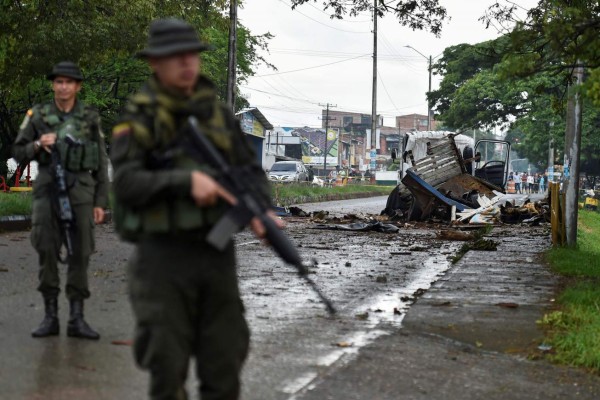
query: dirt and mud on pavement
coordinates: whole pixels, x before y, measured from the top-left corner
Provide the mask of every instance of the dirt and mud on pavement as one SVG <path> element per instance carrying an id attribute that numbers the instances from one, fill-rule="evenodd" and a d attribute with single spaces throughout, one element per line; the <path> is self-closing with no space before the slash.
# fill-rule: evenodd
<path id="1" fill-rule="evenodd" d="M 385 205 L 386 197 L 300 206 L 307 214 L 322 210 L 321 218 L 286 218 L 287 231 L 305 258 L 317 261 L 310 269 L 310 276 L 334 303 L 339 312 L 332 318 L 293 268 L 285 265 L 247 231 L 236 236 L 240 284 L 252 334 L 250 355 L 243 373 L 243 400 L 336 399 L 531 399 L 598 398 L 600 380 L 580 371 L 553 366 L 543 361 L 527 361 L 527 354 L 542 338 L 535 322 L 552 303 L 555 279 L 537 257 L 549 244 L 544 227 L 496 228 L 485 238 L 497 243 L 497 250 L 470 251 L 457 263 L 450 262 L 465 242 L 440 236 L 443 225 L 420 223 L 399 223 L 397 232 L 314 229 L 319 224 L 346 224 L 344 216 L 355 215 L 362 221 L 374 219 Z M 0 280 L 0 342 L 0 398 L 15 399 L 145 399 L 147 377 L 134 366 L 131 354 L 132 319 L 126 292 L 126 262 L 133 248 L 118 241 L 111 226 L 100 226 L 97 233 L 97 252 L 93 257 L 90 278 L 93 298 L 86 304 L 88 319 L 103 334 L 99 343 L 77 341 L 64 336 L 41 340 L 30 339 L 29 332 L 41 319 L 42 305 L 35 288 L 37 262 L 26 232 L 0 234 Z M 66 324 L 66 300 L 61 297 L 61 323 Z M 192 394 L 197 382 L 190 378 L 189 390 Z"/>

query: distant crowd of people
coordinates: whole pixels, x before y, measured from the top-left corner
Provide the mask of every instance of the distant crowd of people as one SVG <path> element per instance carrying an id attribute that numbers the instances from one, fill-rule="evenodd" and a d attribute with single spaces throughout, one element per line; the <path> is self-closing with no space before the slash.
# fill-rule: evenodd
<path id="1" fill-rule="evenodd" d="M 508 179 L 509 182 L 514 182 L 515 188 L 516 193 L 523 194 L 541 193 L 545 193 L 547 188 L 547 184 L 548 180 L 546 174 L 534 173 L 536 174 L 529 174 L 525 172 L 510 172 Z"/>

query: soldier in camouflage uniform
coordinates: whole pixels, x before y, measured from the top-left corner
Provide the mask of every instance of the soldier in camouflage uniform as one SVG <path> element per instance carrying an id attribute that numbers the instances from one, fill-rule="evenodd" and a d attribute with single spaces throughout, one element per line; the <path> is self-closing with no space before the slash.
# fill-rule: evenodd
<path id="1" fill-rule="evenodd" d="M 70 186 L 69 196 L 75 217 L 74 244 L 74 254 L 68 257 L 68 267 L 66 287 L 66 294 L 70 304 L 70 316 L 67 329 L 67 336 L 97 340 L 100 336 L 84 320 L 83 303 L 90 295 L 87 275 L 90 256 L 94 249 L 94 224 L 103 222 L 108 188 L 107 165 L 108 161 L 98 112 L 76 99 L 84 77 L 73 62 L 61 62 L 55 65 L 48 79 L 52 81 L 54 100 L 47 103 L 39 104 L 28 110 L 13 147 L 14 157 L 22 164 L 35 160 L 39 163 L 39 172 L 33 186 L 33 204 L 31 242 L 39 255 L 39 290 L 42 294 L 45 306 L 45 316 L 39 327 L 31 335 L 36 338 L 59 335 L 58 308 L 58 295 L 60 291 L 59 271 L 57 267 L 62 239 L 56 212 L 52 205 L 51 197 L 54 190 L 53 174 L 50 167 L 51 159 L 50 153 L 53 146 L 57 146 L 60 151 L 62 164 L 68 172 Z M 76 147 L 69 147 L 64 140 L 68 133 L 83 144 Z"/>
<path id="2" fill-rule="evenodd" d="M 115 171 L 113 186 L 116 200 L 115 221 L 118 231 L 123 238 L 136 243 L 136 252 L 129 266 L 130 297 L 136 320 L 134 355 L 139 366 L 150 371 L 150 398 L 155 399 L 187 399 L 184 387 L 190 359 L 196 358 L 196 373 L 200 383 L 199 391 L 203 400 L 233 400 L 239 397 L 239 374 L 248 349 L 249 335 L 237 282 L 234 247 L 232 242 L 221 252 L 205 242 L 206 234 L 236 199 L 218 183 L 218 173 L 189 156 L 180 140 L 186 134 L 186 121 L 189 116 L 196 116 L 200 127 L 231 165 L 248 169 L 256 187 L 265 201 L 269 201 L 269 189 L 265 174 L 258 165 L 237 121 L 228 108 L 218 101 L 214 84 L 200 73 L 199 52 L 207 49 L 190 25 L 178 19 L 155 20 L 151 25 L 148 46 L 139 55 L 147 60 L 154 74 L 140 92 L 132 96 L 121 120 L 113 129 L 111 157 Z M 264 227 L 255 219 L 251 222 L 255 235 L 264 236 Z"/>

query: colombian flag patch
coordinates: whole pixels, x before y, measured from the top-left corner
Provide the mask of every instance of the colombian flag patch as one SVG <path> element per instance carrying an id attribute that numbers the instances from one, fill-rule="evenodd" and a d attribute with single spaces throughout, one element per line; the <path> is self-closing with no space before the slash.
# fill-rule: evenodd
<path id="1" fill-rule="evenodd" d="M 125 135 L 127 135 L 131 133 L 132 129 L 129 123 L 120 123 L 113 127 L 112 132 L 112 137 L 115 138 Z"/>

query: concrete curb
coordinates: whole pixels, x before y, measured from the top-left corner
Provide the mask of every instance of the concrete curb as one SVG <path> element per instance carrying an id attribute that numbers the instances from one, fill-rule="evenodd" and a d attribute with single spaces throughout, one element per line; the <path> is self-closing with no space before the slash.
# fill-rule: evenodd
<path id="1" fill-rule="evenodd" d="M 383 194 L 370 192 L 366 193 L 359 193 L 337 194 L 326 195 L 316 198 L 308 199 L 304 197 L 300 197 L 289 202 L 286 202 L 280 206 L 288 206 L 296 204 L 321 202 L 326 201 L 334 201 L 383 196 Z M 16 215 L 10 216 L 0 217 L 0 232 L 10 232 L 27 230 L 31 228 L 31 216 L 27 215 Z M 112 222 L 112 212 L 107 209 L 105 216 L 105 223 L 109 223 Z M 272 204 L 277 204 L 274 200 Z"/>
<path id="2" fill-rule="evenodd" d="M 11 231 L 17 231 L 26 230 L 31 228 L 31 216 L 25 215 L 16 215 L 10 216 L 0 217 L 0 232 Z"/>
<path id="3" fill-rule="evenodd" d="M 387 196 L 386 194 L 373 192 L 368 192 L 364 193 L 350 193 L 346 194 L 342 193 L 338 194 L 327 194 L 320 196 L 316 197 L 300 196 L 284 202 L 277 202 L 273 198 L 273 203 L 280 206 L 289 206 L 299 204 L 312 203 L 316 203 L 330 201 L 334 201 L 349 200 L 354 199 L 376 197 Z"/>
<path id="4" fill-rule="evenodd" d="M 14 216 L 10 216 L 0 217 L 0 232 L 9 232 L 29 230 L 32 224 L 31 216 L 27 215 L 16 215 Z M 105 223 L 110 223 L 112 220 L 112 213 L 109 209 L 105 213 Z"/>

